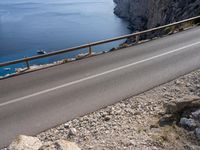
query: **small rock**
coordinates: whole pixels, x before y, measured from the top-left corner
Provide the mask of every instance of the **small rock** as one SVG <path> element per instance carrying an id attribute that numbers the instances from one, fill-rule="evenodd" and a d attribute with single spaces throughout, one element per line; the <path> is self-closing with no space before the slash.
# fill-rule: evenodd
<path id="1" fill-rule="evenodd" d="M 200 140 L 200 128 L 196 128 L 195 130 L 195 134 L 198 139 Z"/>
<path id="2" fill-rule="evenodd" d="M 42 146 L 42 142 L 36 137 L 32 137 L 23 135 L 18 136 L 11 144 L 10 144 L 8 149 L 11 150 L 37 150 Z"/>
<path id="3" fill-rule="evenodd" d="M 69 131 L 69 135 L 72 136 L 76 135 L 77 134 L 77 130 L 74 128 L 70 128 Z"/>
<path id="4" fill-rule="evenodd" d="M 192 84 L 188 83 L 187 82 L 186 87 L 190 87 L 191 85 Z"/>
<path id="5" fill-rule="evenodd" d="M 139 111 L 137 111 L 133 114 L 136 115 L 141 115 L 141 112 Z"/>
<path id="6" fill-rule="evenodd" d="M 196 87 L 199 88 L 200 88 L 200 84 L 197 84 Z"/>
<path id="7" fill-rule="evenodd" d="M 191 113 L 193 118 L 195 119 L 199 119 L 200 121 L 200 109 L 196 110 L 196 111 Z"/>
<path id="8" fill-rule="evenodd" d="M 64 126 L 64 128 L 68 129 L 69 127 L 70 129 L 70 124 L 69 123 L 65 123 Z"/>
<path id="9" fill-rule="evenodd" d="M 181 82 L 182 81 L 177 80 L 176 79 L 175 84 L 179 85 Z"/>
<path id="10" fill-rule="evenodd" d="M 105 116 L 104 120 L 106 121 L 110 121 L 111 119 L 111 117 L 109 116 Z"/>
<path id="11" fill-rule="evenodd" d="M 185 118 L 181 118 L 180 123 L 181 126 L 189 130 L 194 130 L 196 127 L 197 126 L 194 120 L 190 118 L 191 119 Z"/>
<path id="12" fill-rule="evenodd" d="M 166 98 L 172 97 L 170 93 L 169 92 L 165 92 L 164 94 L 163 92 L 163 97 Z"/>

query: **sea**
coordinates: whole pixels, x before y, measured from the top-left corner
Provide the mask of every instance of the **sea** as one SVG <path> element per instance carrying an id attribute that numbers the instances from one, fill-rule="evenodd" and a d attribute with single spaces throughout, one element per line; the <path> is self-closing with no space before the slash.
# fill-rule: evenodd
<path id="1" fill-rule="evenodd" d="M 115 5 L 113 0 L 1 0 L 0 3 L 0 63 L 37 55 L 38 55 L 37 51 L 42 50 L 46 52 L 50 52 L 62 49 L 64 49 L 80 45 L 114 37 L 127 34 L 131 32 L 127 27 L 128 23 L 120 18 L 119 18 L 113 13 Z M 30 62 L 31 65 L 37 65 L 47 63 L 51 63 L 64 58 L 73 58 L 79 53 L 88 52 L 84 49 L 79 51 L 73 52 L 43 59 L 35 60 Z M 24 63 L 3 67 L 0 68 L 0 76 L 2 76 L 15 72 L 16 68 L 26 67 Z M 112 48 L 117 46 L 124 41 L 119 41 L 99 46 L 93 47 L 93 52 L 107 51 Z"/>

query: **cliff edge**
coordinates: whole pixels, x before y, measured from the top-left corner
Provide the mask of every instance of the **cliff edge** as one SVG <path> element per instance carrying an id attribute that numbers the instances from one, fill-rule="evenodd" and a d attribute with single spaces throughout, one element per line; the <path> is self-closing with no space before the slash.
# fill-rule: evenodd
<path id="1" fill-rule="evenodd" d="M 139 31 L 150 28 L 162 25 L 181 20 L 196 16 L 200 14 L 200 0 L 189 0 L 185 1 L 181 0 L 113 0 L 116 4 L 116 6 L 114 10 L 114 13 L 118 16 L 127 20 L 130 22 L 130 28 L 134 31 Z"/>

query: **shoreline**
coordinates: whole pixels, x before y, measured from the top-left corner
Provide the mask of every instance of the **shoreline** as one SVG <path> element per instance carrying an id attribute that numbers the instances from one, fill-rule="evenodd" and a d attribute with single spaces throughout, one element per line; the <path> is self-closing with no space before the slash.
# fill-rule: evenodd
<path id="1" fill-rule="evenodd" d="M 137 44 L 136 41 L 132 41 L 131 39 L 127 39 L 125 42 L 120 44 L 116 47 L 114 47 L 106 51 L 105 50 L 98 52 L 92 52 L 92 53 L 89 57 L 88 53 L 81 53 L 77 55 L 73 58 L 68 58 L 56 61 L 52 63 L 42 64 L 38 65 L 34 65 L 34 64 L 30 66 L 30 69 L 24 68 L 15 68 L 15 70 L 16 72 L 4 75 L 5 76 L 0 76 L 0 80 L 2 80 L 6 78 L 11 78 L 9 77 L 17 76 L 22 74 L 31 72 L 43 69 L 50 67 L 51 67 L 64 64 L 65 63 L 67 63 L 79 60 L 86 58 L 91 57 L 102 54 L 111 52 L 125 48 L 152 41 L 153 40 L 174 34 L 184 31 L 192 29 L 200 25 L 198 24 L 191 24 L 193 25 L 186 26 L 184 27 L 183 25 L 183 29 L 179 30 L 179 29 L 171 31 L 170 29 L 166 34 L 165 34 L 158 36 L 153 37 L 155 38 L 150 38 L 140 39 Z M 8 67 L 7 69 L 9 69 Z"/>

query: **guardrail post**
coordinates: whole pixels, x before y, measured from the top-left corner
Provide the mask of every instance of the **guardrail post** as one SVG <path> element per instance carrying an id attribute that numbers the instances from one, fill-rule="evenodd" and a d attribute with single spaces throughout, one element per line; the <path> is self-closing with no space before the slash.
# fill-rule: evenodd
<path id="1" fill-rule="evenodd" d="M 138 35 L 136 35 L 135 40 L 136 43 L 140 42 L 139 41 L 140 36 Z"/>
<path id="2" fill-rule="evenodd" d="M 30 70 L 30 65 L 28 60 L 25 60 L 25 62 L 28 70 L 29 68 Z M 26 57 L 25 56 L 25 58 L 26 58 Z"/>
<path id="3" fill-rule="evenodd" d="M 89 46 L 89 50 L 88 55 L 92 55 L 92 48 L 93 47 Z"/>

